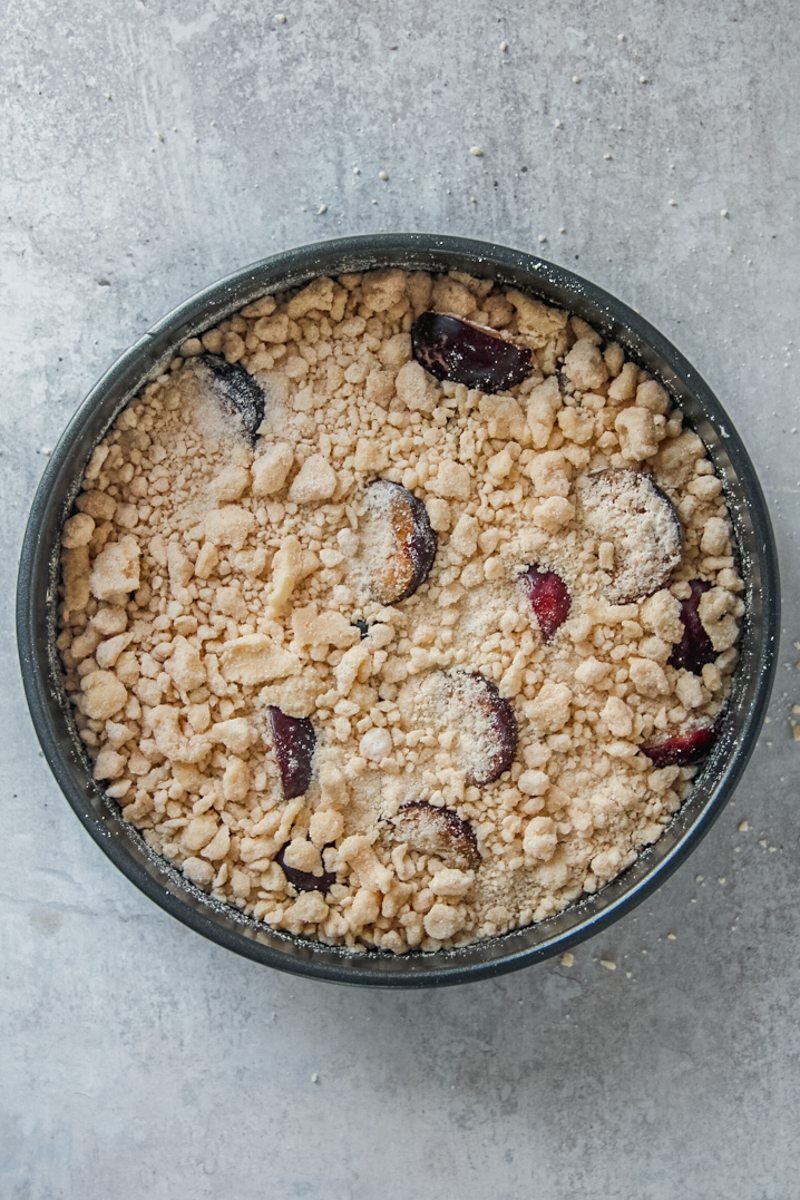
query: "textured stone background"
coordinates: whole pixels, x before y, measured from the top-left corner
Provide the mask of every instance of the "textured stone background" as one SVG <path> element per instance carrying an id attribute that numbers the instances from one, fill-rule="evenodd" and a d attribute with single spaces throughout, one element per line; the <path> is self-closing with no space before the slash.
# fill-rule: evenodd
<path id="1" fill-rule="evenodd" d="M 797 937 L 798 767 L 788 716 L 798 701 L 798 409 L 800 37 L 792 0 L 529 3 L 286 0 L 284 24 L 260 0 L 72 0 L 6 0 L 1 44 L 0 249 L 2 523 L 6 603 L 2 609 L 2 835 L 0 839 L 0 1195 L 18 1200 L 250 1197 L 566 1197 L 796 1197 L 800 1192 L 793 1160 L 800 1110 Z M 121 878 L 77 825 L 39 755 L 22 699 L 12 632 L 12 591 L 23 521 L 48 448 L 98 373 L 155 318 L 204 283 L 272 250 L 337 234 L 396 229 L 460 232 L 532 249 L 580 271 L 637 307 L 682 348 L 718 392 L 744 434 L 770 499 L 783 561 L 786 633 L 770 722 L 735 801 L 696 855 L 646 907 L 578 950 L 572 970 L 553 963 L 493 982 L 432 994 L 357 992 L 286 978 L 226 953 L 170 920 Z"/>

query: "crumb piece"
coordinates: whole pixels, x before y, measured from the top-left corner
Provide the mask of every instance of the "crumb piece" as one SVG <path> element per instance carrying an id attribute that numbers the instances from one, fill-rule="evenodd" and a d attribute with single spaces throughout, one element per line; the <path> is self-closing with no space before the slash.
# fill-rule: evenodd
<path id="1" fill-rule="evenodd" d="M 289 498 L 293 503 L 302 504 L 318 503 L 330 499 L 335 493 L 337 484 L 336 475 L 329 462 L 321 454 L 314 454 L 305 461 L 291 484 L 289 491 Z"/>
<path id="2" fill-rule="evenodd" d="M 208 889 L 212 884 L 215 872 L 212 864 L 199 857 L 192 856 L 185 859 L 182 865 L 183 874 L 194 884 L 204 890 Z"/>
<path id="3" fill-rule="evenodd" d="M 530 715 L 533 722 L 546 732 L 557 732 L 566 724 L 569 718 L 572 695 L 571 689 L 566 685 L 548 680 L 542 686 L 535 701 L 530 705 Z"/>
<path id="4" fill-rule="evenodd" d="M 523 843 L 526 862 L 530 863 L 547 862 L 555 852 L 557 844 L 557 835 L 554 821 L 548 816 L 536 816 L 531 819 L 526 828 Z"/>
<path id="5" fill-rule="evenodd" d="M 437 495 L 445 499 L 467 500 L 469 494 L 471 481 L 469 471 L 463 464 L 450 460 L 445 460 L 440 463 L 436 477 L 430 484 L 431 490 Z"/>
<path id="6" fill-rule="evenodd" d="M 459 909 L 442 902 L 435 902 L 423 920 L 424 928 L 429 937 L 441 941 L 447 940 L 455 936 L 463 926 L 463 917 Z"/>
<path id="7" fill-rule="evenodd" d="M 225 504 L 221 507 L 214 509 L 206 516 L 204 523 L 205 535 L 211 543 L 217 546 L 231 546 L 237 549 L 242 548 L 255 527 L 255 518 L 252 512 L 241 506 L 233 504 Z"/>
<path id="8" fill-rule="evenodd" d="M 74 549 L 88 545 L 95 530 L 95 519 L 87 513 L 79 512 L 65 522 L 62 530 L 61 545 L 67 549 Z"/>
<path id="9" fill-rule="evenodd" d="M 300 543 L 296 536 L 289 536 L 282 543 L 273 560 L 272 569 L 272 582 L 271 605 L 278 614 L 284 611 L 302 571 L 303 557 Z"/>
<path id="10" fill-rule="evenodd" d="M 592 391 L 606 383 L 608 372 L 599 347 L 591 340 L 584 338 L 577 341 L 567 355 L 564 364 L 565 375 L 574 386 L 582 391 Z"/>
<path id="11" fill-rule="evenodd" d="M 124 707 L 128 696 L 127 689 L 111 671 L 96 670 L 84 675 L 81 681 L 83 710 L 90 719 L 106 720 L 112 717 Z"/>
<path id="12" fill-rule="evenodd" d="M 179 636 L 172 643 L 172 653 L 165 663 L 165 669 L 179 688 L 188 693 L 202 686 L 206 681 L 206 672 L 197 648 L 191 644 L 185 637 Z"/>
<path id="13" fill-rule="evenodd" d="M 136 538 L 128 533 L 116 542 L 107 543 L 97 556 L 89 580 L 89 586 L 92 594 L 99 600 L 107 600 L 137 590 L 140 583 L 140 549 Z"/>
<path id="14" fill-rule="evenodd" d="M 620 411 L 615 420 L 615 428 L 619 436 L 622 457 L 629 462 L 638 462 L 643 461 L 657 453 L 659 446 L 653 415 L 646 408 L 633 407 Z"/>
<path id="15" fill-rule="evenodd" d="M 254 461 L 252 471 L 252 483 L 254 496 L 273 496 L 282 490 L 293 464 L 294 454 L 290 444 L 283 442 L 279 442 L 267 447 Z"/>
<path id="16" fill-rule="evenodd" d="M 300 659 L 294 654 L 276 645 L 263 634 L 250 634 L 233 640 L 223 646 L 221 664 L 222 675 L 227 681 L 253 686 L 298 673 L 302 666 Z"/>
<path id="17" fill-rule="evenodd" d="M 399 399 L 410 411 L 431 414 L 439 404 L 439 389 L 432 376 L 427 373 L 417 361 L 408 361 L 399 369 L 395 382 L 395 388 Z"/>

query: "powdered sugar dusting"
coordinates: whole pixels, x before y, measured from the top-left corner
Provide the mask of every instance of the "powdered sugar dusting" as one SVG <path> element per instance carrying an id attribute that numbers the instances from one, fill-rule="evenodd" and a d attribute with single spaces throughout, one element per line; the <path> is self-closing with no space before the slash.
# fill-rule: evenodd
<path id="1" fill-rule="evenodd" d="M 613 564 L 605 593 L 612 603 L 622 604 L 639 599 L 655 591 L 665 583 L 681 558 L 682 531 L 679 518 L 668 498 L 647 475 L 628 469 L 600 471 L 583 478 L 577 488 L 585 525 L 600 541 L 613 547 Z"/>

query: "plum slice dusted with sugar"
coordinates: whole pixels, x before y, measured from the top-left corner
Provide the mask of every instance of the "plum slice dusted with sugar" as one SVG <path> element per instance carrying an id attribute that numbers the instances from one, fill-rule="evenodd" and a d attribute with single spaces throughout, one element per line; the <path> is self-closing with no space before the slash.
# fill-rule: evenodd
<path id="1" fill-rule="evenodd" d="M 215 391 L 224 409 L 241 423 L 243 430 L 251 445 L 255 445 L 257 432 L 264 418 L 265 412 L 265 394 L 253 376 L 237 363 L 229 363 L 224 357 L 207 353 L 200 356 L 198 361 L 207 368 L 213 378 Z"/>
<path id="2" fill-rule="evenodd" d="M 682 557 L 682 528 L 677 512 L 668 497 L 647 474 L 631 468 L 609 468 L 582 477 L 577 481 L 576 490 L 583 527 L 601 542 L 611 543 L 614 551 L 614 566 L 604 594 L 612 604 L 627 604 L 644 598 L 665 586 Z"/>
<path id="3" fill-rule="evenodd" d="M 481 862 L 475 833 L 471 825 L 450 808 L 435 806 L 426 801 L 411 801 L 401 806 L 396 815 L 390 821 L 397 839 L 407 843 L 414 851 L 439 858 L 451 865 L 466 869 L 476 869 Z"/>
<path id="4" fill-rule="evenodd" d="M 548 643 L 568 616 L 571 605 L 571 597 L 565 581 L 555 572 L 550 570 L 541 570 L 537 565 L 530 565 L 519 577 L 530 603 L 540 629 L 543 642 Z"/>
<path id="5" fill-rule="evenodd" d="M 456 732 L 457 741 L 454 751 L 454 762 L 466 772 L 467 782 L 481 786 L 494 782 L 510 767 L 516 753 L 518 737 L 517 721 L 512 704 L 500 695 L 496 685 L 480 673 L 461 670 L 434 671 L 420 683 L 413 703 L 421 726 L 441 732 Z"/>
<path id="6" fill-rule="evenodd" d="M 452 702 L 460 712 L 461 740 L 461 755 L 468 771 L 468 780 L 473 784 L 482 785 L 494 782 L 511 766 L 517 749 L 518 731 L 514 710 L 509 700 L 501 697 L 495 684 L 479 673 L 451 672 L 448 677 L 453 681 Z"/>
<path id="7" fill-rule="evenodd" d="M 381 604 L 392 605 L 412 595 L 426 579 L 434 562 L 438 539 L 432 529 L 424 503 L 404 487 L 384 479 L 378 479 L 367 488 L 367 509 L 362 534 L 372 597 Z"/>
<path id="8" fill-rule="evenodd" d="M 719 733 L 715 724 L 674 733 L 641 747 L 642 752 L 650 758 L 656 768 L 660 768 L 672 765 L 685 766 L 699 762 L 709 754 Z"/>
<path id="9" fill-rule="evenodd" d="M 668 661 L 670 665 L 678 669 L 685 669 L 697 674 L 701 673 L 703 666 L 714 661 L 716 653 L 699 615 L 699 603 L 703 594 L 710 589 L 710 583 L 699 580 L 693 580 L 689 583 L 691 595 L 681 601 L 680 619 L 684 627 L 683 637 L 674 646 Z"/>
<path id="10" fill-rule="evenodd" d="M 272 705 L 267 709 L 277 764 L 280 772 L 284 799 L 291 799 L 305 794 L 311 781 L 313 758 L 316 742 L 316 735 L 310 719 L 289 716 L 276 706 Z"/>
<path id="11" fill-rule="evenodd" d="M 451 315 L 428 311 L 416 318 L 411 329 L 412 352 L 415 359 L 435 378 L 463 384 L 469 388 L 491 393 L 506 391 L 523 381 L 532 371 L 532 355 L 530 349 L 506 340 L 492 330 L 471 324 Z"/>
<path id="12" fill-rule="evenodd" d="M 303 892 L 314 891 L 327 892 L 336 881 L 335 874 L 324 871 L 319 875 L 287 865 L 284 860 L 286 846 L 277 852 L 275 858 L 286 876 L 288 882 L 298 890 Z"/>

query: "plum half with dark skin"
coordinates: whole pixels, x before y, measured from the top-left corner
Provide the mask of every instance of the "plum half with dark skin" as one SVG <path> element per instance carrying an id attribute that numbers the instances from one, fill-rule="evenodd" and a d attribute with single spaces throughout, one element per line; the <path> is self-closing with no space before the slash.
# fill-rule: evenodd
<path id="1" fill-rule="evenodd" d="M 473 686 L 467 690 L 468 701 L 479 713 L 485 724 L 484 731 L 475 738 L 471 748 L 479 750 L 482 761 L 472 767 L 468 775 L 469 782 L 478 785 L 484 785 L 495 781 L 511 766 L 516 753 L 518 738 L 518 727 L 513 707 L 509 700 L 501 697 L 496 685 L 479 673 L 473 673 L 469 677 Z M 471 723 L 471 714 L 467 712 L 467 720 Z"/>
<path id="2" fill-rule="evenodd" d="M 298 718 L 287 715 L 275 705 L 267 708 L 277 764 L 280 772 L 284 799 L 291 799 L 305 794 L 311 781 L 314 751 L 316 744 L 316 734 L 309 718 Z"/>
<path id="3" fill-rule="evenodd" d="M 583 526 L 601 542 L 611 543 L 614 550 L 614 566 L 605 589 L 606 598 L 613 604 L 626 604 L 645 598 L 664 587 L 681 560 L 683 536 L 679 517 L 670 499 L 648 474 L 630 468 L 609 468 L 582 477 L 577 481 L 576 492 Z"/>
<path id="4" fill-rule="evenodd" d="M 197 361 L 207 368 L 213 377 L 215 391 L 219 398 L 224 409 L 239 421 L 246 436 L 251 445 L 255 445 L 258 430 L 264 418 L 266 398 L 264 392 L 253 376 L 237 363 L 229 363 L 224 357 L 207 353 L 200 356 Z"/>
<path id="5" fill-rule="evenodd" d="M 427 511 L 423 502 L 401 485 L 384 479 L 378 479 L 367 488 L 367 511 L 362 533 L 366 552 L 371 594 L 382 605 L 393 605 L 413 595 L 428 576 L 436 556 L 437 538 L 431 527 Z"/>
<path id="6" fill-rule="evenodd" d="M 465 869 L 476 869 L 481 862 L 475 833 L 471 825 L 450 808 L 435 806 L 426 801 L 411 801 L 401 806 L 397 813 L 390 821 L 397 839 L 407 843 L 414 851 L 439 858 L 452 865 Z"/>
<path id="7" fill-rule="evenodd" d="M 566 583 L 555 571 L 541 570 L 537 565 L 530 565 L 519 577 L 530 603 L 540 629 L 542 641 L 547 644 L 568 616 L 571 606 L 571 597 Z"/>
<path id="8" fill-rule="evenodd" d="M 517 721 L 511 702 L 501 696 L 495 684 L 478 672 L 454 670 L 434 672 L 422 682 L 418 695 L 421 723 L 433 728 L 456 732 L 458 739 L 456 759 L 466 774 L 468 783 L 481 786 L 494 782 L 511 766 L 517 749 L 518 735 Z"/>
<path id="9" fill-rule="evenodd" d="M 683 636 L 673 649 L 668 661 L 670 665 L 678 669 L 685 669 L 697 674 L 701 673 L 703 666 L 714 661 L 717 655 L 699 616 L 699 603 L 703 594 L 710 589 L 710 583 L 699 580 L 692 580 L 689 584 L 691 595 L 681 601 L 680 619 L 684 628 Z"/>
<path id="10" fill-rule="evenodd" d="M 416 318 L 411 329 L 412 353 L 417 362 L 437 379 L 450 381 L 491 394 L 506 391 L 522 382 L 532 372 L 532 354 L 530 349 L 506 340 L 492 330 L 471 324 L 451 315 L 428 311 Z"/>
<path id="11" fill-rule="evenodd" d="M 326 893 L 336 881 L 335 874 L 324 871 L 318 875 L 289 866 L 284 862 L 285 846 L 275 854 L 275 858 L 285 875 L 288 882 L 294 886 L 296 890 L 304 892 L 315 891 Z"/>
<path id="12" fill-rule="evenodd" d="M 695 764 L 705 758 L 710 752 L 718 736 L 717 725 L 710 725 L 671 734 L 658 741 L 641 747 L 642 752 L 652 761 L 655 767 L 659 768 L 673 765 L 684 766 Z"/>

